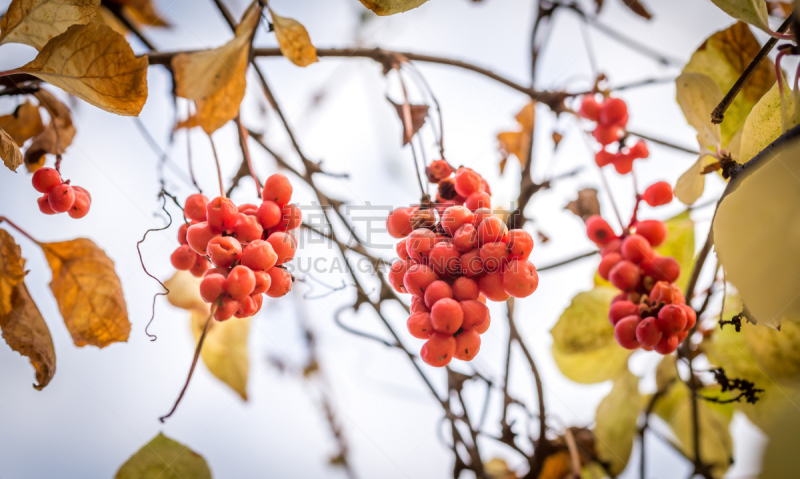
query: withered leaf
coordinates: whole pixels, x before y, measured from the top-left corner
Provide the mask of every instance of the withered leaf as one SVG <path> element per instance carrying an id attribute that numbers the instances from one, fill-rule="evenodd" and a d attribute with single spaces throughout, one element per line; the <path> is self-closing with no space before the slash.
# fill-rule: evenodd
<path id="1" fill-rule="evenodd" d="M 305 27 L 294 19 L 280 16 L 270 9 L 276 35 L 279 45 L 282 54 L 297 66 L 304 67 L 309 65 L 318 61 L 316 50 L 310 39 L 309 35 Z"/>
<path id="2" fill-rule="evenodd" d="M 552 137 L 554 144 L 554 149 L 557 149 L 558 145 L 559 145 L 563 138 L 563 135 L 560 133 L 555 131 L 552 133 Z"/>
<path id="3" fill-rule="evenodd" d="M 514 155 L 520 162 L 524 166 L 527 161 L 531 140 L 535 124 L 535 102 L 530 102 L 514 117 L 521 128 L 517 131 L 500 132 L 497 136 L 500 150 L 504 155 L 504 160 L 510 155 Z M 501 174 L 505 168 L 505 160 L 501 164 Z"/>
<path id="4" fill-rule="evenodd" d="M 23 163 L 23 156 L 12 136 L 8 134 L 5 130 L 0 129 L 0 155 L 6 167 L 13 171 Z"/>
<path id="5" fill-rule="evenodd" d="M 48 327 L 32 299 L 24 283 L 24 261 L 21 256 L 21 250 L 11 235 L 0 228 L 0 329 L 3 337 L 12 349 L 29 358 L 36 371 L 37 389 L 41 389 L 47 385 L 55 373 L 55 354 L 53 342 Z"/>
<path id="6" fill-rule="evenodd" d="M 652 19 L 652 16 L 642 3 L 638 0 L 622 0 L 622 3 L 630 9 L 634 13 L 648 20 Z"/>
<path id="7" fill-rule="evenodd" d="M 579 191 L 576 199 L 568 203 L 565 208 L 581 218 L 585 221 L 591 216 L 600 214 L 600 205 L 598 199 L 598 191 L 593 188 L 587 188 Z"/>
<path id="8" fill-rule="evenodd" d="M 12 114 L 0 116 L 0 128 L 4 129 L 14 140 L 18 146 L 22 146 L 28 139 L 40 133 L 45 129 L 38 108 L 30 102 L 27 101 L 16 108 Z"/>
<path id="9" fill-rule="evenodd" d="M 187 447 L 159 433 L 156 437 L 129 458 L 120 468 L 113 478 L 117 479 L 211 479 L 212 474 L 204 458 Z"/>
<path id="10" fill-rule="evenodd" d="M 152 0 L 125 0 L 121 1 L 117 0 L 118 2 L 123 4 L 123 10 L 125 14 L 136 22 L 140 24 L 157 27 L 169 27 L 171 24 L 162 18 L 154 7 Z"/>
<path id="11" fill-rule="evenodd" d="M 49 113 L 51 120 L 44 130 L 34 138 L 31 144 L 26 150 L 24 158 L 29 170 L 35 171 L 46 153 L 56 155 L 64 153 L 66 149 L 72 142 L 76 133 L 76 129 L 73 125 L 69 108 L 47 90 L 41 89 L 34 94 L 41 104 Z"/>
<path id="12" fill-rule="evenodd" d="M 391 15 L 404 12 L 418 7 L 429 0 L 360 0 L 363 5 L 378 15 L 382 16 Z"/>
<path id="13" fill-rule="evenodd" d="M 147 85 L 146 78 L 148 63 L 147 56 L 136 57 L 126 39 L 107 25 L 97 22 L 92 22 L 86 25 L 72 25 L 67 31 L 48 42 L 34 60 L 17 70 L 31 74 L 64 90 L 104 110 L 124 116 L 135 116 L 139 114 L 147 98 Z"/>
<path id="14" fill-rule="evenodd" d="M 185 119 L 180 121 L 174 126 L 173 131 L 176 131 L 182 129 L 191 129 L 200 126 L 199 120 L 196 114 L 192 114 L 192 115 Z"/>
<path id="15" fill-rule="evenodd" d="M 184 98 L 195 100 L 199 122 L 205 132 L 211 134 L 236 116 L 245 93 L 247 69 L 251 39 L 261 15 L 261 6 L 254 2 L 245 13 L 241 22 L 237 27 L 234 38 L 224 45 L 215 49 L 176 55 L 171 62 L 174 69 L 177 95 Z"/>
<path id="16" fill-rule="evenodd" d="M 47 44 L 49 40 L 63 33 L 72 25 L 89 23 L 95 15 L 100 4 L 100 0 L 12 0 L 5 15 L 0 21 L 0 44 L 9 43 L 20 43 L 29 45 L 40 50 Z"/>
<path id="17" fill-rule="evenodd" d="M 411 128 L 412 132 L 410 138 L 405 123 L 405 119 L 404 104 L 398 104 L 387 98 L 388 101 L 394 106 L 403 126 L 403 145 L 408 144 L 413 136 L 419 131 L 424 124 L 428 115 L 429 107 L 426 105 L 409 105 L 409 108 L 411 120 Z"/>
<path id="18" fill-rule="evenodd" d="M 115 272 L 113 262 L 92 240 L 81 238 L 69 241 L 40 244 L 53 274 L 50 287 L 58 304 L 60 312 L 76 346 L 93 345 L 102 348 L 116 342 L 126 342 L 130 332 L 130 324 L 121 283 Z"/>

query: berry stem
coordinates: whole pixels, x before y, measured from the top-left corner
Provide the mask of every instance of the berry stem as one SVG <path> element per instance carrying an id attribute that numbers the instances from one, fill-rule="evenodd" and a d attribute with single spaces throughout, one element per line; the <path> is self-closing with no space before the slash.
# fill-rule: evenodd
<path id="1" fill-rule="evenodd" d="M 218 302 L 213 304 L 196 347 L 192 363 L 185 383 L 175 403 L 169 413 L 159 418 L 160 423 L 164 423 L 166 418 L 170 417 L 174 413 L 182 399 L 187 389 L 197 364 L 200 355 L 201 349 L 208 331 L 212 319 L 218 307 L 219 303 Z"/>
<path id="2" fill-rule="evenodd" d="M 57 154 L 56 157 L 55 169 L 60 175 L 60 167 L 62 159 L 62 155 L 61 154 Z"/>
<path id="3" fill-rule="evenodd" d="M 247 163 L 249 171 L 256 185 L 258 197 L 261 198 L 262 193 L 261 189 L 261 185 L 254 170 L 251 157 L 247 143 L 248 135 L 242 123 L 239 114 L 235 119 L 238 128 L 239 140 L 243 155 Z"/>
<path id="4" fill-rule="evenodd" d="M 5 221 L 12 227 L 36 244 L 41 246 L 41 243 L 34 238 L 24 230 L 17 225 L 6 217 L 0 215 L 0 223 Z"/>
<path id="5" fill-rule="evenodd" d="M 420 171 L 420 167 L 414 147 L 413 140 L 414 133 L 411 115 L 411 107 L 408 96 L 407 89 L 400 70 L 398 70 L 398 76 L 404 96 L 404 102 L 402 106 L 403 116 L 403 121 L 405 134 L 408 139 L 408 143 L 411 149 L 420 190 L 422 195 L 425 196 L 426 194 Z"/>
<path id="6" fill-rule="evenodd" d="M 212 136 L 208 135 L 215 161 L 218 176 L 220 192 L 220 197 L 226 198 L 226 194 L 225 192 L 219 159 Z"/>

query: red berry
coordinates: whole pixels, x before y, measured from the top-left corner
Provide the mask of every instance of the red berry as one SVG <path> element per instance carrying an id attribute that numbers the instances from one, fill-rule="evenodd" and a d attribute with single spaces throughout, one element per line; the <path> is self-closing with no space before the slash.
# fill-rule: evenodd
<path id="1" fill-rule="evenodd" d="M 610 306 L 608 316 L 612 325 L 616 325 L 617 322 L 623 318 L 634 315 L 639 316 L 639 307 L 635 304 L 627 300 L 619 300 L 621 301 L 613 302 Z"/>
<path id="2" fill-rule="evenodd" d="M 228 297 L 224 297 L 221 301 L 215 313 L 214 318 L 218 321 L 224 321 L 231 318 L 235 314 L 238 309 L 238 301 Z"/>
<path id="3" fill-rule="evenodd" d="M 409 266 L 403 280 L 405 288 L 409 293 L 417 295 L 423 295 L 426 288 L 438 278 L 434 271 L 427 266 L 416 263 Z"/>
<path id="4" fill-rule="evenodd" d="M 409 293 L 404 284 L 404 278 L 406 273 L 413 262 L 404 260 L 400 260 L 393 263 L 391 268 L 387 276 L 388 281 L 397 292 L 402 293 Z"/>
<path id="5" fill-rule="evenodd" d="M 441 225 L 444 231 L 449 235 L 454 236 L 456 232 L 462 225 L 471 224 L 474 220 L 474 214 L 465 206 L 456 205 L 447 208 L 441 216 Z"/>
<path id="6" fill-rule="evenodd" d="M 238 301 L 238 307 L 236 313 L 233 315 L 238 318 L 244 318 L 253 316 L 258 311 L 259 307 L 256 302 L 252 296 L 246 296 Z"/>
<path id="7" fill-rule="evenodd" d="M 207 253 L 213 263 L 218 267 L 230 267 L 241 258 L 242 254 L 241 244 L 235 238 L 228 236 L 218 236 L 210 240 L 207 246 Z"/>
<path id="8" fill-rule="evenodd" d="M 478 249 L 474 249 L 461 255 L 460 261 L 461 271 L 466 277 L 473 277 L 479 275 L 483 272 L 483 268 Z"/>
<path id="9" fill-rule="evenodd" d="M 233 268 L 228 275 L 224 284 L 226 293 L 232 298 L 238 300 L 250 295 L 255 287 L 255 277 L 253 271 L 246 267 L 241 265 L 240 265 Z"/>
<path id="10" fill-rule="evenodd" d="M 292 194 L 292 187 L 290 182 L 287 177 L 281 174 L 272 174 L 266 181 L 262 191 L 262 198 L 276 203 L 280 206 L 286 205 L 290 202 Z"/>
<path id="11" fill-rule="evenodd" d="M 424 362 L 433 367 L 444 367 L 451 361 L 455 354 L 456 344 L 455 338 L 451 335 L 444 334 L 435 332 L 426 342 L 421 348 L 420 355 Z"/>
<path id="12" fill-rule="evenodd" d="M 271 284 L 271 278 L 266 271 L 254 271 L 255 281 L 255 285 L 251 295 L 259 295 L 265 293 L 270 288 Z"/>
<path id="13" fill-rule="evenodd" d="M 221 197 L 216 197 L 208 203 L 206 215 L 208 224 L 216 231 L 225 231 L 232 230 L 236 222 L 238 215 L 238 210 L 236 206 L 230 199 Z"/>
<path id="14" fill-rule="evenodd" d="M 248 214 L 239 213 L 233 228 L 234 235 L 242 243 L 248 243 L 252 241 L 261 239 L 263 232 L 263 228 L 256 217 Z"/>
<path id="15" fill-rule="evenodd" d="M 490 313 L 488 307 L 483 303 L 477 300 L 467 300 L 465 301 L 461 301 L 460 304 L 463 314 L 462 328 L 465 330 L 476 329 L 481 334 L 485 331 L 484 327 L 488 328 Z"/>
<path id="16" fill-rule="evenodd" d="M 188 227 L 189 229 L 190 224 L 186 223 L 182 223 L 178 231 L 178 238 L 179 244 L 183 245 L 187 245 L 188 244 L 187 237 Z"/>
<path id="17" fill-rule="evenodd" d="M 213 274 L 219 274 L 226 278 L 229 273 L 231 268 L 223 268 L 215 267 L 209 269 L 204 273 L 204 277 Z"/>
<path id="18" fill-rule="evenodd" d="M 423 262 L 428 256 L 431 251 L 434 247 L 436 242 L 436 236 L 431 230 L 425 229 L 416 229 L 411 232 L 406 239 L 406 246 L 409 257 L 416 262 Z"/>
<path id="19" fill-rule="evenodd" d="M 599 246 L 604 246 L 616 238 L 616 235 L 610 226 L 603 218 L 598 215 L 593 215 L 586 220 L 586 229 L 588 238 Z"/>
<path id="20" fill-rule="evenodd" d="M 653 251 L 650 244 L 645 237 L 634 233 L 623 240 L 621 248 L 623 258 L 637 264 L 648 258 L 653 257 Z"/>
<path id="21" fill-rule="evenodd" d="M 295 254 L 297 246 L 296 247 L 296 242 L 292 235 L 282 232 L 277 232 L 270 234 L 266 241 L 271 245 L 277 257 L 276 265 L 280 265 L 292 260 Z"/>
<path id="22" fill-rule="evenodd" d="M 480 175 L 471 169 L 463 167 L 458 169 L 454 177 L 455 185 L 455 189 L 458 194 L 459 195 L 465 198 L 474 193 L 479 192 L 482 188 L 482 179 Z"/>
<path id="23" fill-rule="evenodd" d="M 237 209 L 238 213 L 252 216 L 256 216 L 258 208 L 259 207 L 253 204 L 242 204 L 237 207 Z"/>
<path id="24" fill-rule="evenodd" d="M 658 257 L 643 261 L 640 265 L 646 275 L 652 277 L 654 281 L 664 281 L 673 282 L 677 280 L 680 275 L 680 266 L 676 259 L 668 256 L 666 257 Z"/>
<path id="25" fill-rule="evenodd" d="M 456 299 L 460 301 L 477 300 L 480 293 L 477 282 L 469 278 L 462 276 L 455 280 L 452 286 L 453 296 Z"/>
<path id="26" fill-rule="evenodd" d="M 636 337 L 639 343 L 643 345 L 652 347 L 658 344 L 662 336 L 662 332 L 659 327 L 655 318 L 649 317 L 642 320 L 638 325 L 636 331 Z"/>
<path id="27" fill-rule="evenodd" d="M 53 188 L 63 183 L 59 172 L 52 168 L 42 167 L 35 171 L 32 177 L 32 183 L 37 192 L 48 194 Z"/>
<path id="28" fill-rule="evenodd" d="M 453 170 L 446 160 L 440 159 L 432 162 L 431 165 L 426 168 L 426 174 L 428 179 L 430 183 L 439 183 L 443 179 L 447 178 L 451 175 Z"/>
<path id="29" fill-rule="evenodd" d="M 651 305 L 656 306 L 660 304 L 682 304 L 686 302 L 679 287 L 671 283 L 664 281 L 659 281 L 654 285 L 649 294 L 649 301 Z"/>
<path id="30" fill-rule="evenodd" d="M 649 151 L 646 144 L 644 140 L 640 140 L 629 149 L 629 155 L 636 159 L 643 159 L 649 157 Z"/>
<path id="31" fill-rule="evenodd" d="M 172 264 L 175 269 L 185 271 L 191 269 L 195 264 L 196 260 L 195 256 L 196 254 L 189 246 L 183 245 L 177 248 L 171 255 L 170 259 Z"/>
<path id="32" fill-rule="evenodd" d="M 184 207 L 184 216 L 188 219 L 192 221 L 202 222 L 207 220 L 207 206 L 209 202 L 208 198 L 201 194 L 194 194 L 187 197 Z"/>
<path id="33" fill-rule="evenodd" d="M 278 256 L 274 250 L 272 244 L 266 241 L 258 239 L 251 242 L 244 249 L 241 256 L 241 264 L 249 268 L 254 271 L 266 271 L 273 267 L 278 261 Z"/>
<path id="34" fill-rule="evenodd" d="M 453 239 L 454 244 L 457 249 L 462 252 L 470 251 L 478 246 L 477 229 L 471 224 L 463 224 L 455 233 Z"/>
<path id="35" fill-rule="evenodd" d="M 448 334 L 453 334 L 458 331 L 462 324 L 464 315 L 459 302 L 449 298 L 443 298 L 435 302 L 431 307 L 431 322 L 435 331 Z"/>
<path id="36" fill-rule="evenodd" d="M 205 302 L 212 303 L 218 300 L 224 292 L 225 275 L 217 274 L 209 274 L 204 277 L 200 283 L 199 287 L 200 295 Z"/>
<path id="37" fill-rule="evenodd" d="M 602 168 L 603 167 L 613 163 L 617 155 L 609 152 L 603 149 L 598 152 L 595 157 L 595 161 L 597 166 Z"/>
<path id="38" fill-rule="evenodd" d="M 392 237 L 397 238 L 402 238 L 408 235 L 413 229 L 411 222 L 411 219 L 415 211 L 413 208 L 407 208 L 401 207 L 392 211 L 387 218 L 387 230 Z"/>
<path id="39" fill-rule="evenodd" d="M 617 173 L 622 174 L 627 174 L 631 172 L 633 168 L 633 162 L 635 158 L 628 154 L 619 153 L 615 157 L 612 163 Z"/>
<path id="40" fill-rule="evenodd" d="M 529 296 L 537 289 L 539 280 L 538 274 L 534 266 L 530 261 L 524 260 L 512 260 L 505 268 L 503 275 L 503 287 L 506 293 L 516 298 L 523 298 Z"/>
<path id="41" fill-rule="evenodd" d="M 668 335 L 664 334 L 659 342 L 653 349 L 657 352 L 664 355 L 670 354 L 676 350 L 679 343 L 679 337 L 675 335 Z"/>
<path id="42" fill-rule="evenodd" d="M 507 246 L 511 258 L 524 260 L 528 259 L 534 246 L 534 241 L 532 237 L 528 232 L 521 229 L 513 229 L 508 232 L 508 242 Z"/>
<path id="43" fill-rule="evenodd" d="M 280 223 L 282 215 L 282 209 L 274 201 L 265 200 L 259 207 L 256 213 L 256 217 L 264 230 L 272 228 L 276 226 Z"/>
<path id="44" fill-rule="evenodd" d="M 654 207 L 669 204 L 673 198 L 673 190 L 669 183 L 662 181 L 653 184 L 648 187 L 643 194 L 642 197 L 647 204 Z"/>
<path id="45" fill-rule="evenodd" d="M 425 290 L 424 299 L 427 308 L 431 308 L 439 301 L 446 298 L 451 299 L 453 298 L 453 292 L 451 287 L 446 282 L 439 280 L 432 282 Z"/>
<path id="46" fill-rule="evenodd" d="M 684 310 L 678 305 L 668 304 L 660 309 L 657 320 L 660 328 L 665 334 L 674 335 L 684 330 L 687 324 L 688 319 Z"/>
<path id="47" fill-rule="evenodd" d="M 663 222 L 656 220 L 647 220 L 636 223 L 636 234 L 640 235 L 646 238 L 652 247 L 657 247 L 661 245 L 667 237 L 668 231 L 666 226 Z"/>
<path id="48" fill-rule="evenodd" d="M 485 272 L 492 272 L 500 270 L 501 267 L 506 264 L 509 258 L 509 253 L 506 244 L 501 242 L 485 243 L 479 250 L 479 255 Z"/>
<path id="49" fill-rule="evenodd" d="M 615 142 L 619 139 L 620 130 L 618 126 L 612 125 L 606 125 L 598 124 L 592 134 L 598 143 L 604 146 L 608 145 Z"/>
<path id="50" fill-rule="evenodd" d="M 614 328 L 614 335 L 619 345 L 626 349 L 632 350 L 637 349 L 640 345 L 636 337 L 636 330 L 641 320 L 638 315 L 632 315 L 624 318 L 618 321 Z"/>
<path id="51" fill-rule="evenodd" d="M 196 277 L 203 277 L 205 273 L 210 267 L 210 262 L 204 257 L 195 253 L 195 263 L 189 270 L 192 275 Z"/>
<path id="52" fill-rule="evenodd" d="M 75 193 L 72 187 L 69 184 L 63 183 L 52 188 L 48 196 L 48 202 L 52 210 L 57 213 L 62 213 L 68 211 L 75 201 Z"/>
<path id="53" fill-rule="evenodd" d="M 608 280 L 610 270 L 618 263 L 622 260 L 621 254 L 616 253 L 609 253 L 602 258 L 597 270 L 600 277 L 606 280 Z"/>
<path id="54" fill-rule="evenodd" d="M 271 284 L 265 295 L 275 298 L 282 297 L 290 291 L 292 286 L 292 277 L 289 272 L 282 268 L 277 267 L 273 267 L 266 271 L 271 279 Z"/>
<path id="55" fill-rule="evenodd" d="M 492 242 L 497 242 L 501 241 L 505 238 L 508 231 L 506 224 L 497 216 L 489 216 L 482 220 L 477 229 L 479 245 Z"/>
<path id="56" fill-rule="evenodd" d="M 49 194 L 45 194 L 45 195 L 37 199 L 37 203 L 41 212 L 47 215 L 53 215 L 57 213 L 50 207 L 48 199 Z"/>
<path id="57" fill-rule="evenodd" d="M 482 207 L 491 208 L 491 196 L 484 192 L 475 192 L 466 198 L 465 205 L 469 210 L 473 211 Z"/>
<path id="58" fill-rule="evenodd" d="M 687 322 L 684 331 L 686 332 L 694 328 L 697 319 L 696 312 L 691 306 L 684 304 L 677 305 L 683 310 L 687 317 Z"/>
<path id="59" fill-rule="evenodd" d="M 478 279 L 478 283 L 481 293 L 489 299 L 493 301 L 499 302 L 507 300 L 510 296 L 505 290 L 503 286 L 503 273 L 499 271 L 492 273 L 488 273 Z"/>
<path id="60" fill-rule="evenodd" d="M 597 102 L 594 94 L 588 94 L 583 96 L 579 112 L 579 115 L 584 118 L 593 121 L 598 121 L 602 105 Z"/>
<path id="61" fill-rule="evenodd" d="M 410 309 L 411 313 L 424 312 L 430 313 L 430 309 L 425 305 L 424 298 L 421 296 L 414 295 L 411 299 L 411 304 Z"/>
<path id="62" fill-rule="evenodd" d="M 411 315 L 407 321 L 407 326 L 408 330 L 413 337 L 420 339 L 428 339 L 433 335 L 434 331 L 431 321 L 431 317 L 429 313 L 425 312 L 419 312 Z"/>
<path id="63" fill-rule="evenodd" d="M 293 204 L 287 204 L 282 207 L 282 212 L 281 221 L 278 227 L 279 230 L 284 231 L 289 231 L 298 228 L 302 221 L 302 213 L 299 207 Z"/>
<path id="64" fill-rule="evenodd" d="M 601 256 L 605 256 L 611 253 L 616 253 L 621 255 L 621 249 L 622 239 L 616 238 L 610 241 L 604 246 L 601 248 L 600 252 Z"/>
<path id="65" fill-rule="evenodd" d="M 450 243 L 443 242 L 436 244 L 431 251 L 428 258 L 428 265 L 441 277 L 449 277 L 457 275 L 461 271 L 460 260 L 460 254 L 456 248 Z"/>
<path id="66" fill-rule="evenodd" d="M 405 260 L 409 258 L 406 245 L 408 241 L 404 238 L 396 244 L 395 248 L 398 256 L 400 260 Z"/>
<path id="67" fill-rule="evenodd" d="M 616 98 L 609 98 L 604 103 L 599 113 L 598 122 L 604 125 L 616 125 L 622 127 L 626 125 L 628 117 L 628 112 L 626 103 L 622 99 Z"/>
<path id="68" fill-rule="evenodd" d="M 455 358 L 465 361 L 472 361 L 478 353 L 480 349 L 481 341 L 479 333 L 474 330 L 465 330 L 455 337 L 456 341 L 456 345 Z"/>
<path id="69" fill-rule="evenodd" d="M 622 260 L 610 270 L 609 277 L 609 281 L 616 287 L 623 291 L 632 291 L 638 286 L 640 278 L 639 268 L 630 261 Z"/>
<path id="70" fill-rule="evenodd" d="M 426 207 L 424 208 L 415 207 L 410 221 L 413 229 L 425 228 L 430 229 L 436 224 L 436 216 L 434 210 Z"/>

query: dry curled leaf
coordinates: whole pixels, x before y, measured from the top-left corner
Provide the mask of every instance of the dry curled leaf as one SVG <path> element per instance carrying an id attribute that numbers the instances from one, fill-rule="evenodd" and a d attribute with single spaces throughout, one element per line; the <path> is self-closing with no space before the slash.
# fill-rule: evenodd
<path id="1" fill-rule="evenodd" d="M 363 5 L 378 15 L 383 16 L 391 15 L 404 12 L 418 7 L 428 1 L 426 0 L 360 0 Z"/>
<path id="2" fill-rule="evenodd" d="M 310 39 L 309 35 L 305 27 L 294 19 L 280 16 L 270 9 L 270 12 L 273 22 L 278 43 L 282 54 L 297 66 L 304 67 L 309 65 L 318 61 L 316 50 Z"/>
<path id="3" fill-rule="evenodd" d="M 159 433 L 155 438 L 145 445 L 125 462 L 116 473 L 115 479 L 211 479 L 212 475 L 204 458 L 187 447 Z"/>
<path id="4" fill-rule="evenodd" d="M 246 85 L 246 76 L 251 40 L 261 14 L 261 7 L 255 1 L 245 13 L 240 24 L 237 26 L 234 38 L 224 45 L 215 49 L 186 54 L 182 53 L 175 56 L 171 63 L 175 73 L 176 90 L 179 97 L 195 100 L 197 107 L 197 115 L 200 125 L 207 134 L 211 134 L 231 120 L 238 114 L 240 105 L 244 97 Z"/>
<path id="5" fill-rule="evenodd" d="M 12 136 L 8 134 L 5 130 L 0 129 L 0 155 L 6 167 L 13 171 L 23 163 L 23 156 Z"/>
<path id="6" fill-rule="evenodd" d="M 50 287 L 58 304 L 60 312 L 76 346 L 93 345 L 102 348 L 116 342 L 126 342 L 130 332 L 130 324 L 121 283 L 115 272 L 113 262 L 93 241 L 83 238 L 69 241 L 40 244 L 53 273 Z"/>
<path id="7" fill-rule="evenodd" d="M 426 105 L 409 105 L 410 109 L 411 125 L 411 136 L 409 136 L 407 129 L 405 126 L 405 105 L 395 103 L 387 98 L 390 102 L 394 106 L 403 126 L 403 145 L 408 144 L 413 136 L 419 131 L 424 124 L 428 115 L 429 107 Z"/>
<path id="8" fill-rule="evenodd" d="M 45 154 L 59 155 L 64 153 L 73 140 L 76 133 L 71 117 L 71 113 L 68 107 L 47 90 L 41 89 L 34 94 L 41 104 L 47 111 L 50 117 L 50 122 L 40 134 L 34 137 L 24 156 L 25 162 L 29 170 L 35 171 Z"/>
<path id="9" fill-rule="evenodd" d="M 17 145 L 21 147 L 27 140 L 43 131 L 44 127 L 38 108 L 27 100 L 26 102 L 16 108 L 14 112 L 8 115 L 0 116 L 0 128 L 4 130 L 13 138 Z"/>
<path id="10" fill-rule="evenodd" d="M 634 13 L 648 20 L 652 19 L 652 16 L 644 5 L 638 0 L 622 0 L 622 3 L 627 7 Z"/>
<path id="11" fill-rule="evenodd" d="M 570 202 L 566 205 L 565 209 L 569 210 L 585 221 L 591 216 L 600 214 L 600 204 L 597 196 L 598 192 L 595 188 L 587 188 L 579 191 L 576 199 Z"/>
<path id="12" fill-rule="evenodd" d="M 146 78 L 148 63 L 147 56 L 136 57 L 126 39 L 107 25 L 96 22 L 92 22 L 86 25 L 73 25 L 67 31 L 48 42 L 34 60 L 20 68 L 17 71 L 33 75 L 104 110 L 124 116 L 135 116 L 139 114 L 147 98 L 147 85 Z"/>
<path id="13" fill-rule="evenodd" d="M 24 279 L 25 274 L 24 269 L 24 261 L 21 255 L 21 250 L 11 235 L 3 229 L 0 229 L 0 314 L 7 314 L 11 309 L 11 299 L 12 291 L 17 284 L 21 283 Z"/>
<path id="14" fill-rule="evenodd" d="M 139 24 L 156 27 L 168 27 L 171 25 L 159 15 L 153 4 L 152 0 L 117 0 L 117 2 L 123 4 L 123 12 L 130 18 Z"/>
<path id="15" fill-rule="evenodd" d="M 535 123 L 535 102 L 530 102 L 514 117 L 521 128 L 517 131 L 500 132 L 497 136 L 499 147 L 504 156 L 501 162 L 501 173 L 505 170 L 505 159 L 510 155 L 514 155 L 524 167 L 527 160 L 532 136 Z"/>
<path id="16" fill-rule="evenodd" d="M 65 32 L 70 26 L 78 24 L 84 25 L 90 22 L 95 15 L 100 4 L 100 0 L 13 0 L 4 16 L 0 21 L 0 45 L 6 43 L 20 43 L 29 45 L 40 50 L 53 38 Z"/>
<path id="17" fill-rule="evenodd" d="M 191 129 L 201 125 L 196 114 L 192 114 L 192 115 L 185 119 L 180 121 L 174 126 L 173 131 L 177 131 L 181 129 Z"/>

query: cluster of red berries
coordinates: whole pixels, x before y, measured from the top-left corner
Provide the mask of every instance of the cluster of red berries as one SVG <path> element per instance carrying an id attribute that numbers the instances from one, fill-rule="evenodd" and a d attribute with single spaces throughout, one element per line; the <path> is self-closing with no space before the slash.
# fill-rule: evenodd
<path id="1" fill-rule="evenodd" d="M 622 143 L 615 153 L 606 150 L 607 146 L 619 141 L 623 138 L 628 119 L 627 107 L 624 101 L 618 98 L 608 98 L 601 103 L 597 102 L 594 94 L 588 94 L 583 97 L 579 113 L 581 117 L 596 122 L 596 126 L 592 134 L 595 139 L 602 145 L 602 149 L 595 155 L 595 160 L 598 167 L 603 167 L 611 163 L 619 174 L 626 174 L 631 172 L 634 160 L 647 158 L 650 154 L 645 142 L 640 140 L 630 147 L 625 147 Z"/>
<path id="2" fill-rule="evenodd" d="M 91 196 L 87 190 L 81 187 L 70 185 L 70 181 L 63 181 L 59 172 L 53 168 L 43 167 L 36 170 L 32 178 L 33 187 L 44 195 L 37 200 L 40 211 L 45 214 L 50 215 L 67 212 L 70 217 L 78 219 L 88 215 L 91 203 Z"/>
<path id="3" fill-rule="evenodd" d="M 244 204 L 237 207 L 230 199 L 219 197 L 210 200 L 201 194 L 188 196 L 183 213 L 190 222 L 182 225 L 178 233 L 180 245 L 171 255 L 171 262 L 176 269 L 190 271 L 194 276 L 203 278 L 200 284 L 200 294 L 204 301 L 218 305 L 214 318 L 222 322 L 232 317 L 251 317 L 260 310 L 263 300 L 262 293 L 275 298 L 283 296 L 291 290 L 293 278 L 283 265 L 293 259 L 297 246 L 296 240 L 290 231 L 299 227 L 302 217 L 300 209 L 290 202 L 293 188 L 285 175 L 275 174 L 268 178 L 263 189 L 262 205 Z"/>
<path id="4" fill-rule="evenodd" d="M 444 160 L 436 160 L 428 169 L 429 180 L 439 184 L 439 197 L 437 203 L 394 210 L 387 219 L 387 229 L 393 237 L 403 239 L 395 246 L 400 259 L 394 263 L 388 275 L 389 282 L 397 292 L 412 294 L 411 315 L 407 322 L 408 331 L 417 339 L 426 339 L 419 354 L 427 364 L 437 367 L 447 366 L 453 357 L 469 362 L 478 354 L 481 342 L 480 335 L 488 330 L 491 318 L 485 300 L 504 301 L 511 297 L 528 297 L 538 287 L 538 275 L 534 266 L 528 259 L 534 245 L 532 235 L 521 229 L 509 230 L 504 222 L 489 209 L 491 199 L 485 179 L 469 168 L 459 168 L 451 179 L 452 169 Z M 454 194 L 443 199 L 443 182 L 446 195 L 451 187 Z"/>

